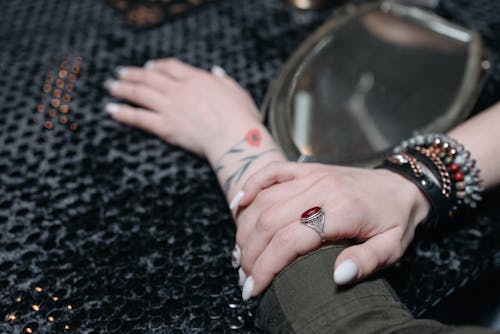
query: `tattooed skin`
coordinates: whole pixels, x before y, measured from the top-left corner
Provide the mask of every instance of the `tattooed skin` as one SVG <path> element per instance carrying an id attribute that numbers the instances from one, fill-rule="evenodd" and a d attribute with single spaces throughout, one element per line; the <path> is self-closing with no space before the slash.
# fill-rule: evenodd
<path id="1" fill-rule="evenodd" d="M 233 184 L 238 182 L 251 165 L 259 158 L 269 153 L 279 151 L 276 147 L 262 152 L 246 155 L 245 155 L 250 147 L 258 148 L 263 140 L 260 131 L 257 129 L 250 129 L 242 140 L 237 143 L 224 153 L 219 159 L 214 168 L 215 172 L 218 173 L 225 168 L 222 162 L 226 156 L 231 155 L 240 154 L 244 156 L 239 159 L 240 165 L 223 183 L 223 190 L 227 193 Z"/>

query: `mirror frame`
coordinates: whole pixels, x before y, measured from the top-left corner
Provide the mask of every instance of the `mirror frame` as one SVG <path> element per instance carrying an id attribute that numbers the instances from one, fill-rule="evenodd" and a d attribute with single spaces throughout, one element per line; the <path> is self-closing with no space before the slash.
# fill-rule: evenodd
<path id="1" fill-rule="evenodd" d="M 292 94 L 295 89 L 296 77 L 301 74 L 301 70 L 314 54 L 314 50 L 321 47 L 335 36 L 337 29 L 350 20 L 358 18 L 370 12 L 377 11 L 393 14 L 400 17 L 409 17 L 428 29 L 468 44 L 468 55 L 462 82 L 454 100 L 447 111 L 434 122 L 413 131 L 418 133 L 445 132 L 466 118 L 476 101 L 491 67 L 491 62 L 485 54 L 481 37 L 477 33 L 454 24 L 431 12 L 415 7 L 407 6 L 392 0 L 386 0 L 357 5 L 348 5 L 340 9 L 299 46 L 279 72 L 277 78 L 272 81 L 266 94 L 261 110 L 274 138 L 283 150 L 287 159 L 294 161 L 309 162 L 334 163 L 333 157 L 302 156 L 295 144 L 290 134 L 289 114 L 291 109 Z M 358 166 L 373 166 L 380 162 L 391 150 L 387 150 L 381 153 L 376 159 L 352 164 Z"/>

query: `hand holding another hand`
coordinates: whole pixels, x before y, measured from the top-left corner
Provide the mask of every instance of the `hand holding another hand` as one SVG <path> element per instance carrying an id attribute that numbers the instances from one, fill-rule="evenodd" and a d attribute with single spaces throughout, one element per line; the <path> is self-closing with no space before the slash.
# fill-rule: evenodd
<path id="1" fill-rule="evenodd" d="M 240 264 L 247 278 L 243 290 L 244 299 L 258 295 L 267 287 L 278 273 L 298 257 L 319 248 L 322 244 L 320 234 L 300 222 L 301 213 L 313 207 L 321 207 L 325 214 L 325 229 L 323 237 L 326 241 L 353 239 L 362 243 L 347 248 L 336 260 L 334 278 L 337 284 L 343 284 L 358 280 L 381 268 L 394 263 L 400 258 L 411 241 L 417 224 L 426 217 L 429 207 L 427 200 L 417 187 L 399 175 L 386 170 L 372 170 L 313 164 L 285 163 L 272 163 L 250 176 L 242 190 L 244 194 L 240 202 L 240 207 L 244 209 L 238 218 L 237 244 L 241 251 Z"/>

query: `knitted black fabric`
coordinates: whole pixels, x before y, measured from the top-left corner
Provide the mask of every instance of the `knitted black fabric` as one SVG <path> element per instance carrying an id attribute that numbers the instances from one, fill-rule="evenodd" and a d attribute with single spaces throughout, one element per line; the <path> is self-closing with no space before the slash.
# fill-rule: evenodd
<path id="1" fill-rule="evenodd" d="M 213 1 L 167 19 L 148 30 L 137 30 L 124 21 L 122 13 L 100 0 L 59 1 L 51 0 L 24 1 L 14 0 L 0 3 L 0 333 L 100 332 L 137 333 L 190 333 L 257 332 L 252 317 L 255 302 L 241 303 L 236 273 L 230 266 L 230 254 L 234 240 L 234 228 L 227 205 L 214 176 L 206 162 L 143 132 L 117 124 L 104 113 L 103 105 L 111 100 L 101 86 L 117 65 L 141 65 L 148 59 L 174 56 L 207 70 L 214 64 L 222 66 L 261 102 L 268 84 L 297 45 L 329 16 L 332 11 L 304 12 L 291 9 L 278 0 L 227 0 Z M 398 266 L 385 273 L 402 299 L 415 314 L 420 314 L 456 288 L 499 266 L 499 216 L 487 206 L 480 218 L 473 217 L 440 237 L 419 236 Z M 439 12 L 451 19 L 477 30 L 483 35 L 496 63 L 500 63 L 500 4 L 496 1 L 457 1 L 442 2 Z M 497 65 L 481 96 L 476 111 L 497 101 L 500 90 L 500 69 Z"/>

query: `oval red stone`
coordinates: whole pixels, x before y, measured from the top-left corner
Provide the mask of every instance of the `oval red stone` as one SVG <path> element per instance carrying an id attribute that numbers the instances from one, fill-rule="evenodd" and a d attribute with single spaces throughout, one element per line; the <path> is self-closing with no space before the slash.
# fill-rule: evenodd
<path id="1" fill-rule="evenodd" d="M 302 219 L 306 219 L 312 216 L 322 210 L 321 209 L 320 207 L 314 207 L 305 211 L 301 216 Z"/>
<path id="2" fill-rule="evenodd" d="M 455 176 L 453 176 L 455 181 L 459 182 L 464 180 L 464 174 L 462 172 L 458 172 L 453 175 Z"/>
<path id="3" fill-rule="evenodd" d="M 453 173 L 458 172 L 460 168 L 458 165 L 453 163 L 453 165 L 452 163 L 449 167 L 449 170 Z"/>

